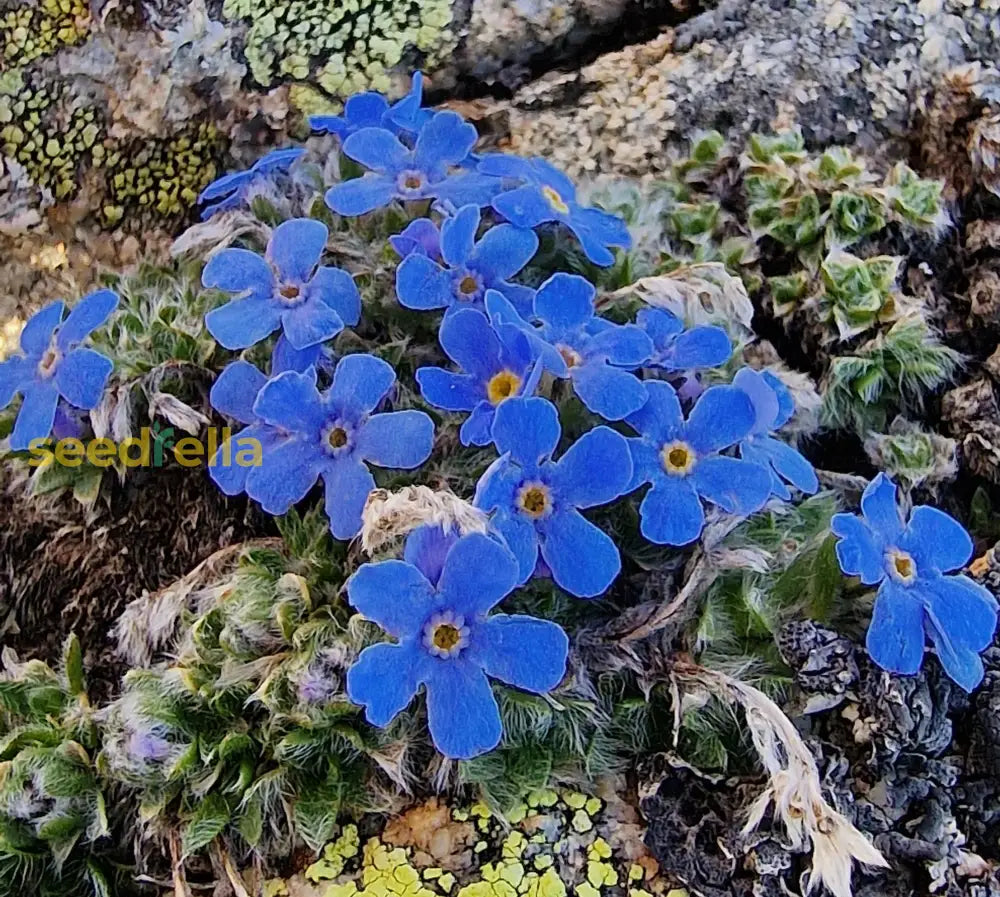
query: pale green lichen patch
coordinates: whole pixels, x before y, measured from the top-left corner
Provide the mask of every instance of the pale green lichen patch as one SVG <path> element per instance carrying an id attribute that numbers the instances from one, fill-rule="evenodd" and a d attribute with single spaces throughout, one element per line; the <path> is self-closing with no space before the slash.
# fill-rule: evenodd
<path id="1" fill-rule="evenodd" d="M 244 51 L 253 79 L 266 88 L 282 82 L 310 82 L 329 97 L 340 98 L 364 89 L 390 90 L 390 75 L 410 54 L 417 53 L 428 68 L 451 51 L 456 43 L 450 28 L 453 16 L 449 0 L 427 0 L 421 3 L 385 0 L 295 0 L 291 2 L 226 0 L 222 14 L 230 19 L 245 19 L 250 23 Z M 309 111 L 317 110 L 317 98 L 310 92 L 308 99 Z"/>
<path id="2" fill-rule="evenodd" d="M 578 792 L 541 789 L 526 796 L 516 822 L 491 810 L 483 801 L 449 809 L 433 801 L 412 810 L 393 821 L 359 850 L 357 825 L 346 825 L 339 837 L 324 848 L 320 859 L 306 870 L 305 877 L 313 883 L 331 882 L 320 897 L 477 897 L 619 897 L 627 884 L 630 897 L 650 897 L 668 890 L 641 844 L 641 831 L 625 804 L 609 806 L 598 798 Z M 588 819 L 589 828 L 581 832 L 574 822 L 582 816 Z"/>
<path id="3" fill-rule="evenodd" d="M 14 0 L 15 9 L 3 10 L 8 3 L 0 3 L 0 46 L 4 63 L 22 66 L 38 58 L 52 54 L 64 46 L 74 45 L 83 41 L 90 31 L 91 19 L 88 0 Z"/>

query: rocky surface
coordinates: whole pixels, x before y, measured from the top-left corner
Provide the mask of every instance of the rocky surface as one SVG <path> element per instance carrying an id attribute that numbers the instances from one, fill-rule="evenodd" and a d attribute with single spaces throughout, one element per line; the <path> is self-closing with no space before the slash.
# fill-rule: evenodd
<path id="1" fill-rule="evenodd" d="M 906 142 L 924 98 L 953 66 L 977 64 L 988 71 L 1000 56 L 1000 4 L 995 0 L 819 0 L 798 3 L 781 0 L 722 0 L 716 6 L 649 42 L 606 55 L 576 72 L 550 74 L 520 90 L 509 105 L 511 141 L 517 152 L 549 156 L 575 174 L 602 171 L 635 174 L 668 170 L 673 150 L 686 144 L 694 130 L 713 128 L 731 135 L 799 123 L 810 143 L 822 145 L 834 142 L 872 149 L 889 141 Z"/>

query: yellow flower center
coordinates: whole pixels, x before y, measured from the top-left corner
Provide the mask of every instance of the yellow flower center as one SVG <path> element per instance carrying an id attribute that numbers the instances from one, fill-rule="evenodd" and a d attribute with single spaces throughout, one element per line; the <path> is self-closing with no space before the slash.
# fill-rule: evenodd
<path id="1" fill-rule="evenodd" d="M 422 186 L 422 179 L 419 175 L 414 173 L 415 174 L 410 174 L 404 177 L 403 182 L 404 187 L 409 190 L 419 190 Z"/>
<path id="2" fill-rule="evenodd" d="M 509 370 L 504 370 L 492 377 L 487 386 L 487 395 L 491 404 L 495 406 L 504 400 L 516 394 L 521 384 L 521 378 Z"/>
<path id="3" fill-rule="evenodd" d="M 435 627 L 432 638 L 433 644 L 442 651 L 448 652 L 456 646 L 461 639 L 461 635 L 460 631 L 455 625 L 445 623 Z"/>
<path id="4" fill-rule="evenodd" d="M 889 552 L 890 572 L 895 580 L 905 583 L 911 583 L 916 577 L 916 566 L 912 558 L 908 553 L 898 550 L 893 550 Z"/>
<path id="5" fill-rule="evenodd" d="M 469 296 L 475 294 L 479 288 L 478 282 L 474 276 L 470 274 L 462 278 L 458 286 L 459 292 L 465 296 Z"/>
<path id="6" fill-rule="evenodd" d="M 551 207 L 559 214 L 567 214 L 569 210 L 568 206 L 557 191 L 553 188 L 548 186 L 543 186 L 541 192 Z"/>
<path id="7" fill-rule="evenodd" d="M 328 438 L 329 443 L 333 448 L 338 449 L 344 447 L 348 441 L 348 435 L 346 431 L 343 427 L 334 427 L 330 432 Z"/>
<path id="8" fill-rule="evenodd" d="M 521 508 L 529 517 L 537 519 L 543 516 L 551 509 L 550 494 L 547 487 L 538 483 L 531 483 L 522 487 L 518 496 L 518 503 Z"/>
<path id="9" fill-rule="evenodd" d="M 666 445 L 661 449 L 661 458 L 663 466 L 667 473 L 672 475 L 681 476 L 688 474 L 693 467 L 696 459 L 695 453 L 685 442 L 677 441 Z"/>

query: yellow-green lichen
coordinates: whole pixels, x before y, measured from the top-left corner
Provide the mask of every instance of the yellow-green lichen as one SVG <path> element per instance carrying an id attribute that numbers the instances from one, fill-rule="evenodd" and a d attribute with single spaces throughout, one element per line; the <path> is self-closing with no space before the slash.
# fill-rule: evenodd
<path id="1" fill-rule="evenodd" d="M 341 98 L 363 89 L 390 90 L 390 74 L 403 63 L 408 53 L 418 52 L 429 68 L 452 51 L 456 41 L 450 29 L 452 13 L 450 0 L 424 0 L 420 3 L 386 0 L 224 0 L 223 15 L 230 19 L 245 19 L 248 23 L 245 52 L 253 79 L 266 88 L 282 82 L 309 82 L 331 97 Z M 307 103 L 311 111 L 318 111 L 315 96 L 302 94 L 299 98 Z"/>
<path id="2" fill-rule="evenodd" d="M 448 816 L 450 850 L 436 853 L 431 846 L 442 829 L 441 816 L 420 806 L 387 827 L 381 837 L 373 837 L 359 850 L 357 828 L 349 825 L 305 873 L 312 882 L 330 882 L 322 897 L 579 897 L 613 897 L 620 885 L 628 890 L 628 897 L 658 897 L 666 888 L 655 872 L 655 862 L 638 852 L 634 836 L 622 837 L 622 807 L 607 813 L 603 801 L 578 792 L 544 789 L 528 795 L 517 823 L 497 814 L 484 802 L 452 808 Z M 576 831 L 572 821 L 577 813 L 587 814 L 592 827 L 585 832 Z"/>
<path id="3" fill-rule="evenodd" d="M 0 12 L 0 52 L 5 63 L 22 66 L 40 57 L 50 55 L 64 46 L 74 45 L 83 41 L 90 30 L 91 20 L 88 0 L 37 0 L 33 2 L 22 0 L 15 0 L 18 8 Z"/>

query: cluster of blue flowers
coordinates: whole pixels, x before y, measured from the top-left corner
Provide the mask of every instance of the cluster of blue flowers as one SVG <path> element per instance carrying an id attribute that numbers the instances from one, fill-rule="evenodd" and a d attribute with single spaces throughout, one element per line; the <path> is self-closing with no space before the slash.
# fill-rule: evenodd
<path id="1" fill-rule="evenodd" d="M 644 308 L 633 323 L 616 323 L 599 313 L 595 288 L 584 276 L 558 272 L 534 288 L 523 273 L 538 251 L 540 230 L 570 233 L 593 265 L 609 266 L 630 237 L 621 219 L 579 204 L 572 181 L 544 160 L 473 152 L 477 131 L 455 113 L 424 109 L 419 74 L 410 93 L 394 105 L 373 92 L 348 99 L 343 115 L 312 119 L 313 129 L 337 136 L 342 154 L 368 171 L 329 189 L 325 203 L 339 216 L 357 216 L 399 202 L 415 217 L 389 241 L 398 254 L 396 297 L 406 308 L 442 312 L 438 340 L 452 367 L 421 366 L 415 378 L 424 402 L 443 411 L 465 415 L 459 434 L 462 444 L 495 448 L 496 458 L 477 482 L 473 501 L 489 518 L 489 533 L 465 535 L 425 526 L 410 534 L 403 559 L 365 564 L 350 578 L 346 591 L 353 606 L 396 640 L 367 647 L 348 675 L 348 692 L 374 725 L 387 726 L 424 685 L 430 733 L 439 751 L 463 759 L 494 748 L 503 736 L 499 712 L 488 677 L 536 694 L 554 689 L 565 675 L 569 640 L 553 622 L 490 612 L 516 588 L 541 575 L 582 600 L 605 594 L 622 569 L 615 540 L 583 513 L 642 490 L 639 508 L 641 534 L 656 545 L 687 546 L 703 533 L 708 505 L 725 514 L 747 517 L 770 501 L 819 489 L 813 465 L 777 435 L 795 413 L 792 395 L 781 380 L 768 371 L 740 370 L 729 385 L 701 386 L 699 372 L 728 363 L 733 348 L 724 329 L 705 325 L 688 328 L 666 308 Z M 245 426 L 232 440 L 256 439 L 262 450 L 258 467 L 222 463 L 232 450 L 224 445 L 210 462 L 210 475 L 226 495 L 245 493 L 273 515 L 284 514 L 322 479 L 332 535 L 346 541 L 360 532 L 364 506 L 376 483 L 371 467 L 413 470 L 430 458 L 435 440 L 433 420 L 425 411 L 399 407 L 395 370 L 373 354 L 334 356 L 329 341 L 361 320 L 362 298 L 350 273 L 322 264 L 330 233 L 321 222 L 303 217 L 277 225 L 263 254 L 226 247 L 204 266 L 202 284 L 232 297 L 205 317 L 208 330 L 224 348 L 244 351 L 275 335 L 267 374 L 240 358 L 219 375 L 209 397 L 215 409 Z M 834 523 L 842 569 L 880 588 L 868 644 L 874 661 L 895 672 L 914 673 L 921 663 L 925 630 L 950 676 L 969 689 L 983 676 L 979 656 L 995 629 L 996 605 L 987 592 L 964 577 L 943 575 L 968 561 L 972 542 L 956 522 L 932 508 L 917 508 L 905 526 L 895 508 L 894 487 L 881 477 L 864 496 L 865 521 L 839 514 Z M 24 395 L 11 443 L 17 450 L 50 431 L 60 400 L 83 410 L 97 406 L 112 365 L 80 342 L 111 315 L 118 299 L 104 290 L 83 300 L 64 322 L 61 302 L 43 309 L 24 327 L 21 355 L 0 365 L 0 406 Z M 204 191 L 205 215 L 237 207 L 261 173 L 289 170 L 302 151 L 280 149 L 247 171 L 224 177 Z M 558 406 L 548 396 L 573 394 L 599 421 L 563 450 Z"/>

